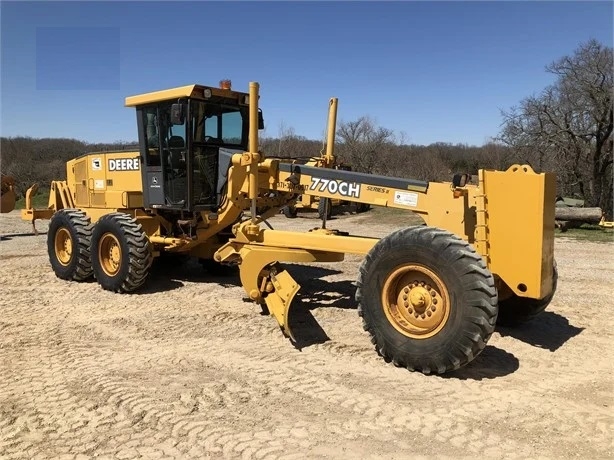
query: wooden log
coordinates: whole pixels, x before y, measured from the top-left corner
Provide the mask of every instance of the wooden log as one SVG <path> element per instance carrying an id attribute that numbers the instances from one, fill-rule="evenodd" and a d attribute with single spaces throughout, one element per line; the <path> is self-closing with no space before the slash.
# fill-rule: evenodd
<path id="1" fill-rule="evenodd" d="M 573 228 L 578 228 L 585 222 L 579 221 L 562 221 L 556 220 L 555 223 L 555 227 L 561 230 L 561 232 L 566 232 L 568 229 Z"/>
<path id="2" fill-rule="evenodd" d="M 584 208 L 574 207 L 565 207 L 561 206 L 555 208 L 555 219 L 562 221 L 578 221 L 597 224 L 601 220 L 602 212 L 601 208 L 597 207 Z"/>

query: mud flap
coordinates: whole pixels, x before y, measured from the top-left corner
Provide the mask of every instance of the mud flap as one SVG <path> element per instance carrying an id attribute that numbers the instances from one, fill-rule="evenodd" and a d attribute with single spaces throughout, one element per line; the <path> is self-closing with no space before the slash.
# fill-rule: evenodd
<path id="1" fill-rule="evenodd" d="M 289 326 L 289 313 L 293 298 L 300 288 L 300 286 L 292 277 L 287 270 L 282 270 L 276 273 L 270 272 L 268 279 L 272 286 L 272 290 L 264 296 L 264 300 L 269 310 L 269 312 L 277 321 L 285 336 L 290 338 L 294 343 L 296 341 Z"/>

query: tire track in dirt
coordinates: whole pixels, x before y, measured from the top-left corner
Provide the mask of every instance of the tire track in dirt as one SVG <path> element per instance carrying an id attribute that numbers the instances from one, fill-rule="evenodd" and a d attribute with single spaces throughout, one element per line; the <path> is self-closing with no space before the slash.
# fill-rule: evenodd
<path id="1" fill-rule="evenodd" d="M 241 432 L 231 428 L 211 433 L 197 439 L 195 435 L 217 426 L 216 422 L 203 418 L 195 420 L 177 415 L 186 412 L 178 411 L 176 405 L 165 411 L 159 411 L 159 401 L 144 395 L 142 391 L 125 384 L 125 380 L 106 378 L 100 375 L 100 370 L 107 367 L 104 360 L 97 359 L 88 342 L 80 343 L 75 342 L 61 347 L 64 370 L 64 379 L 69 382 L 79 374 L 83 380 L 83 385 L 71 387 L 71 394 L 66 393 L 66 385 L 60 384 L 45 387 L 50 390 L 45 407 L 38 406 L 42 416 L 47 419 L 47 424 L 56 420 L 51 414 L 59 413 L 57 406 L 62 406 L 63 422 L 78 433 L 64 431 L 56 424 L 51 431 L 61 435 L 53 438 L 54 444 L 52 451 L 56 456 L 74 451 L 88 453 L 87 449 L 80 451 L 73 439 L 78 435 L 83 437 L 83 431 L 98 432 L 100 427 L 113 423 L 115 428 L 134 429 L 138 424 L 148 425 L 156 431 L 168 431 L 168 436 L 165 440 L 180 438 L 184 435 L 205 448 L 208 452 L 219 453 L 229 456 L 247 453 L 244 458 L 260 458 L 265 454 L 288 451 L 292 443 L 281 444 L 275 436 L 263 436 L 256 438 L 253 431 Z M 244 390 L 229 382 L 221 385 L 217 383 L 208 393 L 204 392 L 198 401 L 207 405 L 207 395 L 221 398 L 224 407 L 244 398 Z M 96 401 L 91 407 L 94 413 L 89 413 L 89 426 L 76 426 L 77 417 L 69 416 L 83 406 L 83 398 Z M 128 455 L 134 448 L 138 453 L 141 445 L 136 438 L 117 447 L 117 452 Z M 14 453 L 26 451 L 30 446 L 24 442 L 13 442 L 5 452 L 12 458 Z M 58 352 L 42 356 L 54 369 Z M 182 455 L 188 452 L 187 446 L 171 452 L 168 448 L 163 452 L 167 455 Z M 157 452 L 148 439 L 146 451 L 150 453 Z M 62 341 L 65 345 L 69 336 L 63 333 Z M 70 398 L 73 394 L 80 394 L 80 399 Z M 302 441 L 302 447 L 298 445 L 298 451 L 306 445 Z M 199 452 L 194 455 L 199 458 L 203 452 Z M 8 433 L 9 441 L 15 437 Z M 108 408 L 117 409 L 111 413 Z"/>
<path id="2" fill-rule="evenodd" d="M 611 321 L 597 310 L 597 305 L 608 305 L 609 274 L 598 273 L 601 285 L 591 284 L 589 257 L 574 266 L 581 244 L 556 245 L 564 250 L 560 262 L 562 286 L 551 309 L 585 331 L 570 337 L 561 317 L 546 316 L 542 325 L 508 335 L 495 333 L 484 353 L 458 374 L 435 379 L 397 369 L 379 359 L 364 334 L 346 293 L 355 261 L 339 267 L 344 273 L 325 275 L 322 282 L 303 282 L 303 292 L 314 291 L 297 305 L 311 311 L 331 340 L 308 344 L 298 352 L 280 333 L 272 317 L 259 316 L 258 307 L 241 301 L 244 292 L 233 283 L 209 283 L 205 276 L 174 272 L 170 291 L 157 291 L 155 286 L 140 295 L 119 296 L 103 294 L 95 283 L 63 283 L 50 274 L 45 258 L 6 259 L 8 270 L 0 271 L 2 289 L 0 325 L 0 458 L 54 458 L 81 453 L 117 458 L 169 456 L 184 458 L 222 457 L 235 458 L 305 458 L 349 458 L 399 458 L 411 453 L 413 458 L 470 458 L 480 457 L 567 458 L 577 454 L 590 459 L 612 455 L 611 376 Z M 43 245 L 16 238 L 0 243 L 26 245 L 7 253 L 46 251 Z M 578 303 L 588 288 L 597 294 L 579 310 Z M 298 277 L 309 278 L 314 272 L 297 269 Z M 331 288 L 340 292 L 327 292 L 326 281 L 332 281 Z"/>
<path id="3" fill-rule="evenodd" d="M 252 346 L 256 342 L 260 342 L 262 349 L 271 348 L 271 342 L 266 338 L 262 338 L 262 332 L 271 333 L 271 329 L 248 322 L 251 315 L 231 311 L 218 313 L 204 314 L 197 316 L 202 323 L 195 323 L 191 318 L 187 318 L 189 324 L 171 328 L 172 336 L 183 333 L 176 338 L 201 337 L 211 337 L 227 335 L 231 333 L 240 336 L 247 335 Z M 604 414 L 599 414 L 594 411 L 583 411 L 581 406 L 571 406 L 568 411 L 564 411 L 558 418 L 560 423 L 575 429 L 583 425 L 602 426 L 608 421 L 603 419 Z M 373 355 L 373 350 L 363 349 L 342 344 L 330 343 L 319 346 L 334 358 L 341 354 L 343 359 L 347 357 L 356 358 L 358 349 L 362 361 L 369 361 L 373 362 L 373 358 L 367 358 L 367 354 Z M 519 392 L 508 395 L 507 400 L 511 408 L 526 396 L 524 392 Z M 275 345 L 274 352 L 287 353 L 290 344 L 274 340 Z M 548 408 L 542 402 L 531 408 L 539 412 L 547 412 Z M 607 441 L 602 434 L 592 440 L 602 447 Z M 300 366 L 304 369 L 314 367 L 310 364 L 313 359 L 313 354 L 307 362 L 301 362 Z M 150 327 L 159 324 L 169 324 L 169 318 L 164 320 L 151 322 Z M 534 429 L 543 428 L 549 422 L 533 423 Z M 524 405 L 525 409 L 517 414 L 520 419 L 527 414 L 526 408 L 531 406 Z M 514 414 L 506 410 L 505 418 Z M 266 356 L 259 356 L 255 359 L 267 359 Z M 200 328 L 206 331 L 194 333 Z M 186 319 L 174 317 L 170 321 L 181 319 Z M 478 411 L 487 408 L 478 406 Z M 285 361 L 283 366 L 292 365 Z M 570 414 L 579 414 L 571 418 Z M 379 365 L 385 365 L 381 360 Z M 575 422 L 569 423 L 570 418 Z M 593 432 L 600 433 L 601 429 Z M 539 369 L 535 374 L 540 373 Z M 221 317 L 223 321 L 218 321 Z M 145 334 L 150 336 L 155 334 Z"/>

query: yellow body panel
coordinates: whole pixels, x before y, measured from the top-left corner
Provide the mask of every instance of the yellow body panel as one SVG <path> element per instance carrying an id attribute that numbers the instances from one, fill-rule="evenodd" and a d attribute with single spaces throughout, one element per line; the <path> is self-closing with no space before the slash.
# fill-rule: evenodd
<path id="1" fill-rule="evenodd" d="M 70 161 L 67 165 L 67 182 L 70 189 L 74 191 L 74 199 L 77 207 L 108 208 L 134 208 L 143 206 L 142 191 L 142 184 L 139 152 L 105 152 L 89 154 Z"/>
<path id="2" fill-rule="evenodd" d="M 135 106 L 163 101 L 174 100 L 185 97 L 201 99 L 207 99 L 203 91 L 209 90 L 213 96 L 222 96 L 240 100 L 243 104 L 247 105 L 248 99 L 244 98 L 248 94 L 230 90 L 207 86 L 193 84 L 184 86 L 161 90 L 137 95 L 129 96 L 125 98 L 125 106 Z"/>
<path id="3" fill-rule="evenodd" d="M 540 299 L 551 293 L 554 261 L 554 221 L 556 186 L 555 174 L 549 173 L 537 174 L 528 166 L 514 165 L 506 171 L 484 171 L 482 183 L 486 206 L 485 212 L 487 233 L 487 254 L 483 254 L 487 259 L 489 268 L 518 296 Z"/>

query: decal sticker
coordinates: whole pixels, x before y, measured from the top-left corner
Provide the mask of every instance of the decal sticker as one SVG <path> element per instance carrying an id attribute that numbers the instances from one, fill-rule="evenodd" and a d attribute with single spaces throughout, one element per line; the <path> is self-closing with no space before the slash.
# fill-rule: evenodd
<path id="1" fill-rule="evenodd" d="M 312 190 L 316 190 L 320 192 L 327 192 L 331 194 L 338 194 L 342 196 L 360 198 L 360 189 L 361 185 L 358 183 L 352 183 L 344 181 L 338 181 L 313 177 L 309 188 Z"/>
<path id="2" fill-rule="evenodd" d="M 372 186 L 367 186 L 367 190 L 379 193 L 387 194 L 390 191 L 387 189 L 382 187 Z"/>
<path id="3" fill-rule="evenodd" d="M 93 158 L 92 161 L 92 170 L 101 170 L 102 168 L 102 162 L 101 158 Z"/>
<path id="4" fill-rule="evenodd" d="M 97 189 L 104 189 L 105 187 L 104 182 L 105 182 L 104 180 L 96 179 L 94 182 L 94 188 Z"/>
<path id="5" fill-rule="evenodd" d="M 109 159 L 108 163 L 109 165 L 109 171 L 138 171 L 140 167 L 139 160 L 138 156 L 137 158 L 125 158 Z"/>
<path id="6" fill-rule="evenodd" d="M 295 185 L 293 184 L 288 181 L 285 181 L 281 182 L 277 182 L 275 186 L 279 189 L 286 189 L 290 191 L 301 192 L 305 191 L 306 187 L 307 186 L 299 184 Z"/>
<path id="7" fill-rule="evenodd" d="M 395 191 L 394 203 L 402 205 L 416 207 L 418 200 L 418 194 L 409 192 Z"/>

